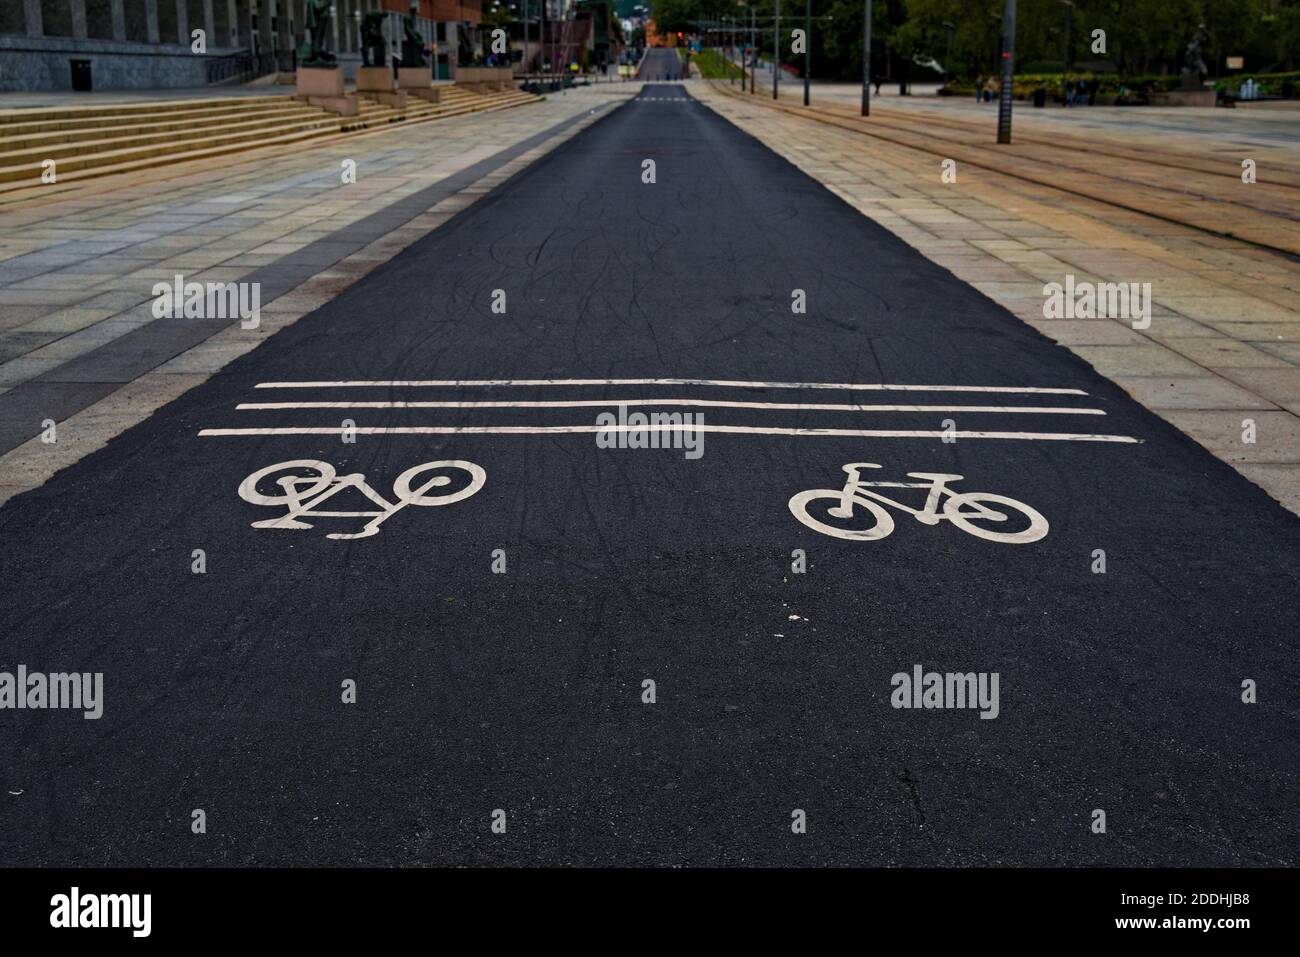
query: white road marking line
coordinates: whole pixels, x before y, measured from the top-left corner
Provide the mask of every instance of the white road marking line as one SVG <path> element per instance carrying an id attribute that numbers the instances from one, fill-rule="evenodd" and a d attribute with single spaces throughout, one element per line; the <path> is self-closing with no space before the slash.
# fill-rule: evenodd
<path id="1" fill-rule="evenodd" d="M 219 428 L 199 430 L 198 436 L 340 435 L 346 433 L 372 435 L 479 434 L 542 434 L 620 432 L 702 432 L 745 434 L 870 438 L 954 438 L 1139 443 L 1137 438 L 1121 435 L 1017 432 L 918 430 L 872 430 L 764 427 L 709 425 L 653 425 L 641 426 L 619 425 L 603 426 L 594 424 L 570 426 L 398 426 Z"/>
<path id="2" fill-rule="evenodd" d="M 508 379 L 486 380 L 349 380 L 327 381 L 265 382 L 256 384 L 257 389 L 287 388 L 412 387 L 416 388 L 522 386 L 672 385 L 753 388 L 846 390 L 855 391 L 983 392 L 988 393 L 1025 394 L 1088 395 L 1084 390 L 1065 388 L 934 385 L 820 383 L 670 378 L 594 379 Z"/>
<path id="3" fill-rule="evenodd" d="M 645 406 L 743 408 L 789 411 L 983 413 L 1063 414 L 1105 415 L 1104 410 L 1094 408 L 1014 406 L 918 405 L 880 405 L 808 403 L 750 402 L 681 398 L 600 400 L 470 401 L 336 401 L 240 403 L 236 408 L 242 410 L 315 409 L 466 409 L 487 408 L 610 408 L 616 406 Z"/>

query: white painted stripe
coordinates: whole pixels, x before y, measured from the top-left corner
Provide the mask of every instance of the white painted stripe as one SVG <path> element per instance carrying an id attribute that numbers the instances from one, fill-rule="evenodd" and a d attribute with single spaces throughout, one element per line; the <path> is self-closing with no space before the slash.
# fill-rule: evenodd
<path id="1" fill-rule="evenodd" d="M 807 403 L 752 402 L 677 398 L 645 399 L 501 401 L 336 401 L 241 403 L 236 408 L 240 410 L 329 409 L 461 409 L 494 408 L 611 408 L 619 406 L 668 406 L 736 408 L 788 411 L 980 413 L 1063 414 L 1106 415 L 1103 410 L 1094 408 L 1015 406 L 879 405 Z"/>
<path id="2" fill-rule="evenodd" d="M 938 385 L 820 383 L 670 378 L 594 379 L 507 379 L 485 380 L 366 380 L 263 382 L 256 385 L 258 389 L 307 388 L 397 387 L 431 388 L 442 387 L 549 386 L 646 385 L 669 385 L 753 388 L 944 392 L 973 392 L 1022 394 L 1088 395 L 1084 390 L 1065 388 Z"/>
<path id="3" fill-rule="evenodd" d="M 806 436 L 885 438 L 942 438 L 946 435 L 957 438 L 1138 443 L 1139 439 L 1121 435 L 1015 432 L 918 430 L 871 430 L 701 425 L 604 426 L 592 424 L 569 426 L 396 426 L 227 428 L 203 429 L 197 434 L 205 436 L 340 435 L 346 433 L 372 435 L 474 434 L 558 434 L 563 433 L 700 431 L 718 433 Z"/>

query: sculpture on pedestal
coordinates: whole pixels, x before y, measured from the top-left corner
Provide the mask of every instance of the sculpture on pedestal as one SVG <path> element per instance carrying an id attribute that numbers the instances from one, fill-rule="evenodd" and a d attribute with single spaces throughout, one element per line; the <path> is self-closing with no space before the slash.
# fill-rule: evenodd
<path id="1" fill-rule="evenodd" d="M 383 32 L 383 23 L 386 18 L 386 12 L 370 12 L 365 14 L 362 20 L 360 30 L 361 49 L 364 67 L 384 67 L 386 42 Z"/>
<path id="2" fill-rule="evenodd" d="M 305 11 L 305 38 L 298 51 L 299 65 L 303 67 L 331 68 L 336 66 L 336 57 L 329 49 L 330 20 L 332 11 L 331 0 L 306 0 Z"/>
<path id="3" fill-rule="evenodd" d="M 1200 24 L 1196 32 L 1186 48 L 1184 65 L 1182 71 L 1183 89 L 1188 90 L 1201 90 L 1203 77 L 1209 71 L 1201 55 L 1202 48 L 1210 40 L 1210 34 L 1205 24 Z"/>
<path id="4" fill-rule="evenodd" d="M 407 68 L 422 66 L 424 61 L 424 51 L 425 41 L 416 28 L 416 22 L 419 6 L 417 0 L 412 0 L 408 13 L 403 18 L 403 30 L 404 34 L 401 51 L 402 66 Z"/>

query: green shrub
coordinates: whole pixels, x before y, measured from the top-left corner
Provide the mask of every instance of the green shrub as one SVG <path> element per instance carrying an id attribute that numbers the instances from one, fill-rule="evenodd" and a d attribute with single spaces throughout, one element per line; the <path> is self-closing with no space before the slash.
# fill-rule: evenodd
<path id="1" fill-rule="evenodd" d="M 1215 84 L 1216 91 L 1237 95 L 1243 83 L 1248 79 L 1254 79 L 1258 85 L 1262 94 L 1274 96 L 1293 96 L 1300 87 L 1300 71 L 1257 74 L 1245 73 L 1218 80 Z"/>

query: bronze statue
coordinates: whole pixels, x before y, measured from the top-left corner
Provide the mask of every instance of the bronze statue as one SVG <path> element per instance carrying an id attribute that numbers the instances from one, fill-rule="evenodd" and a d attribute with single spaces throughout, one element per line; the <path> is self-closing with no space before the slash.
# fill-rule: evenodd
<path id="1" fill-rule="evenodd" d="M 412 0 L 408 13 L 403 18 L 403 29 L 404 35 L 401 50 L 401 61 L 403 67 L 417 67 L 423 65 L 425 42 L 423 36 L 417 31 L 416 22 L 419 7 L 418 0 Z"/>
<path id="2" fill-rule="evenodd" d="M 369 12 L 363 15 L 360 27 L 360 36 L 363 67 L 383 67 L 386 61 L 385 57 L 386 41 L 383 32 L 383 24 L 388 15 L 383 12 Z"/>
<path id="3" fill-rule="evenodd" d="M 330 28 L 331 0 L 306 0 L 305 11 L 305 38 L 298 51 L 299 65 L 305 67 L 332 67 L 336 65 L 336 56 L 328 49 Z"/>
<path id="4" fill-rule="evenodd" d="M 1186 48 L 1184 65 L 1182 69 L 1183 85 L 1185 89 L 1199 89 L 1202 84 L 1202 80 L 1208 70 L 1201 54 L 1202 47 L 1210 40 L 1210 34 L 1205 24 L 1200 24 L 1196 32 Z"/>

